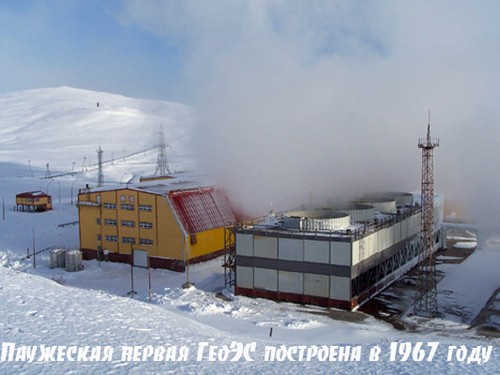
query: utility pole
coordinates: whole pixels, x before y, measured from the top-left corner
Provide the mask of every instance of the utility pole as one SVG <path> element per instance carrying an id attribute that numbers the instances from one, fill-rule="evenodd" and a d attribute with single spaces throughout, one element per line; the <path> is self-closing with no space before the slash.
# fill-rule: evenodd
<path id="1" fill-rule="evenodd" d="M 32 236 L 33 254 L 33 268 L 36 268 L 36 262 L 35 258 L 36 254 L 35 245 L 35 229 L 33 226 L 32 231 Z"/>
<path id="2" fill-rule="evenodd" d="M 103 169 L 102 166 L 102 158 L 103 152 L 100 145 L 97 151 L 98 161 L 98 174 L 97 187 L 102 187 L 104 183 Z"/>
<path id="3" fill-rule="evenodd" d="M 439 139 L 431 139 L 430 128 L 430 112 L 427 130 L 427 137 L 419 140 L 418 147 L 422 149 L 421 203 L 422 212 L 421 217 L 420 248 L 418 262 L 418 266 L 417 295 L 414 308 L 416 315 L 430 317 L 434 317 L 438 315 L 437 293 L 437 283 L 434 250 L 434 220 L 433 216 L 434 206 L 434 176 L 433 153 L 434 148 L 439 147 Z"/>

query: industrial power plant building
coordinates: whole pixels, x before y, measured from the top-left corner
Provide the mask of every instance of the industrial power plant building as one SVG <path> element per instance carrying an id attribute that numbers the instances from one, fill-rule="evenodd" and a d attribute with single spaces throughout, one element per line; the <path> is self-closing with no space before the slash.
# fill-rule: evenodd
<path id="1" fill-rule="evenodd" d="M 352 309 L 370 298 L 418 263 L 419 235 L 421 227 L 421 207 L 414 203 L 413 195 L 408 193 L 389 193 L 364 198 L 354 203 L 332 209 L 287 212 L 280 215 L 271 215 L 267 218 L 239 225 L 235 231 L 236 243 L 235 255 L 236 277 L 235 294 L 306 304 Z M 435 238 L 434 251 L 442 246 L 441 224 L 443 216 L 443 199 L 436 197 L 434 207 L 434 232 Z"/>
<path id="2" fill-rule="evenodd" d="M 184 271 L 186 265 L 216 257 L 225 250 L 225 227 L 236 221 L 222 192 L 212 187 L 184 186 L 174 179 L 171 183 L 146 183 L 134 187 L 83 189 L 79 192 L 78 199 L 80 234 L 80 245 L 84 259 L 96 258 L 145 265 L 144 259 L 149 266 Z"/>

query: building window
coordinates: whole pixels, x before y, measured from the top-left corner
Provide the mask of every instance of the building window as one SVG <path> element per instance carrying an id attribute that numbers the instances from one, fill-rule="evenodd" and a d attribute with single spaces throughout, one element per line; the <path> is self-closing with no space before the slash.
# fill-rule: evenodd
<path id="1" fill-rule="evenodd" d="M 121 204 L 120 208 L 123 210 L 132 211 L 134 210 L 134 205 L 132 204 Z"/>
<path id="2" fill-rule="evenodd" d="M 149 239 L 141 238 L 140 240 L 140 244 L 143 245 L 149 245 L 149 246 L 153 245 L 153 240 Z"/>
<path id="3" fill-rule="evenodd" d="M 100 218 L 96 218 L 96 224 L 99 225 L 101 224 L 101 219 Z"/>
<path id="4" fill-rule="evenodd" d="M 117 225 L 117 221 L 114 219 L 104 219 L 104 224 L 106 225 L 115 226 Z"/>
<path id="5" fill-rule="evenodd" d="M 121 195 L 120 198 L 120 200 L 121 202 L 125 202 L 126 200 L 126 196 L 125 195 Z"/>
<path id="6" fill-rule="evenodd" d="M 109 209 L 116 209 L 116 204 L 114 203 L 104 203 L 104 208 Z"/>
<path id="7" fill-rule="evenodd" d="M 132 203 L 134 202 L 134 197 L 135 196 L 131 195 L 129 197 L 129 202 Z"/>
<path id="8" fill-rule="evenodd" d="M 127 244 L 135 244 L 135 238 L 131 237 L 122 237 L 122 243 Z"/>
<path id="9" fill-rule="evenodd" d="M 139 227 L 141 228 L 148 229 L 152 229 L 153 227 L 153 223 L 149 222 L 139 222 Z"/>
<path id="10" fill-rule="evenodd" d="M 101 234 L 97 234 L 97 241 L 101 241 L 102 237 Z"/>
<path id="11" fill-rule="evenodd" d="M 105 239 L 106 241 L 111 242 L 118 242 L 118 238 L 117 236 L 107 235 L 106 234 Z"/>
<path id="12" fill-rule="evenodd" d="M 132 228 L 135 227 L 135 222 L 133 221 L 126 220 L 122 220 L 121 222 L 121 226 Z"/>
<path id="13" fill-rule="evenodd" d="M 139 209 L 140 211 L 151 212 L 152 210 L 152 205 L 147 205 L 141 204 L 143 205 L 139 205 Z"/>

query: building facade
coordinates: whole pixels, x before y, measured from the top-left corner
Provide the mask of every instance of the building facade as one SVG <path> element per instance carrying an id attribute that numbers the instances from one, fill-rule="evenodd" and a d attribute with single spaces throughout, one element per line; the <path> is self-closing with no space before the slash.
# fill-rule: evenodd
<path id="1" fill-rule="evenodd" d="M 32 211 L 41 212 L 45 211 L 52 210 L 52 200 L 51 196 L 44 193 L 40 191 L 34 191 L 30 192 L 26 192 L 22 193 L 16 195 L 16 209 L 19 211 Z"/>
<path id="2" fill-rule="evenodd" d="M 219 256 L 224 250 L 224 231 L 226 226 L 234 223 L 235 219 L 221 191 L 210 187 L 194 187 L 182 189 L 174 189 L 168 185 L 157 184 L 111 189 L 82 189 L 79 193 L 78 200 L 80 231 L 80 246 L 85 259 L 109 257 L 110 260 L 131 263 L 137 254 L 146 254 L 151 267 L 172 269 L 178 271 L 184 271 L 186 265 Z"/>
<path id="3" fill-rule="evenodd" d="M 418 259 L 421 210 L 419 206 L 391 200 L 378 199 L 370 205 L 369 201 L 341 211 L 326 210 L 286 213 L 277 219 L 258 222 L 239 226 L 236 231 L 236 252 L 235 256 L 236 274 L 235 294 L 299 303 L 353 309 L 379 292 L 415 265 Z M 443 246 L 439 220 L 442 216 L 442 201 L 438 200 L 436 205 L 435 250 Z"/>

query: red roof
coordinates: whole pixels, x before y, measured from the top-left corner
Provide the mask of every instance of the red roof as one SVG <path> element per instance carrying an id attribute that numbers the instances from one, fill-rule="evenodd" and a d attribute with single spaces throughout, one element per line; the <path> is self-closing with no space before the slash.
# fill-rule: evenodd
<path id="1" fill-rule="evenodd" d="M 226 200 L 221 191 L 210 187 L 208 188 L 200 188 L 185 190 L 178 190 L 172 191 L 168 194 L 173 207 L 187 232 L 190 234 L 225 226 L 235 222 L 235 218 Z"/>
<path id="2" fill-rule="evenodd" d="M 33 191 L 31 192 L 26 192 L 17 194 L 16 197 L 22 198 L 26 198 L 43 197 L 48 197 L 50 196 L 46 194 L 41 191 Z"/>

